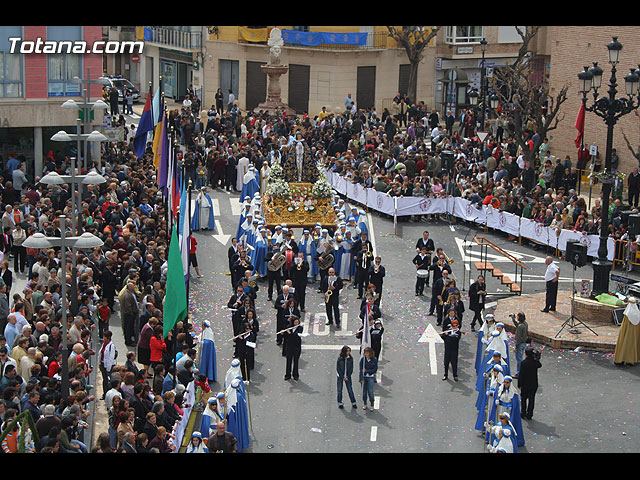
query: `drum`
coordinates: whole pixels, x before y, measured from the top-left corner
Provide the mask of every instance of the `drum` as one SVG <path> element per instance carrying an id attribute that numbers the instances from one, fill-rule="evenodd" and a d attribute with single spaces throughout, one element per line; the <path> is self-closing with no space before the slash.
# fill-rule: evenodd
<path id="1" fill-rule="evenodd" d="M 419 278 L 428 278 L 429 274 L 429 271 L 424 269 L 418 269 L 416 273 Z"/>

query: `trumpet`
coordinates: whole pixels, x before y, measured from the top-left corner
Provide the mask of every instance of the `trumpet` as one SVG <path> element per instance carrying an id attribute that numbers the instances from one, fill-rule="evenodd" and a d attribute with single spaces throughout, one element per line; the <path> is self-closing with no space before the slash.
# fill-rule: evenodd
<path id="1" fill-rule="evenodd" d="M 444 256 L 447 263 L 448 264 L 453 266 L 454 260 L 449 258 L 445 252 L 444 251 L 442 252 Z"/>
<path id="2" fill-rule="evenodd" d="M 366 255 L 368 258 L 372 258 L 373 256 L 373 252 L 371 250 L 370 245 L 371 244 L 367 243 L 367 250 Z"/>

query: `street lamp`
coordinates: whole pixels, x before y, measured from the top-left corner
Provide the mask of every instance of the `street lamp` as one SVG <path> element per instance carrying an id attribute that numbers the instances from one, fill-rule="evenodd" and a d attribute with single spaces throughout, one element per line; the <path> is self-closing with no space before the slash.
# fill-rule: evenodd
<path id="1" fill-rule="evenodd" d="M 640 84 L 640 74 L 633 69 L 624 77 L 626 98 L 616 98 L 617 91 L 616 67 L 619 62 L 622 45 L 615 36 L 612 40 L 607 46 L 609 62 L 611 66 L 611 76 L 609 82 L 608 96 L 599 97 L 598 90 L 601 86 L 602 70 L 595 62 L 591 68 L 584 67 L 583 71 L 578 74 L 579 86 L 579 91 L 582 95 L 582 101 L 585 111 L 594 113 L 605 121 L 607 129 L 604 175 L 602 179 L 602 198 L 601 209 L 600 242 L 598 250 L 598 259 L 592 262 L 594 271 L 593 282 L 593 297 L 609 291 L 609 275 L 613 264 L 608 259 L 608 250 L 607 246 L 609 218 L 609 208 L 612 179 L 608 178 L 606 174 L 611 172 L 611 161 L 613 145 L 613 131 L 618 119 L 637 109 L 640 105 L 640 98 L 634 98 L 638 93 L 638 88 Z M 593 89 L 593 102 L 592 106 L 587 106 L 587 93 Z"/>
<path id="2" fill-rule="evenodd" d="M 498 108 L 499 104 L 499 98 L 497 95 L 493 94 L 489 97 L 489 103 L 490 107 L 492 110 L 496 110 Z"/>
<path id="3" fill-rule="evenodd" d="M 473 107 L 477 106 L 478 102 L 479 95 L 476 88 L 474 87 L 468 94 L 469 101 L 470 103 Z"/>
<path id="4" fill-rule="evenodd" d="M 83 102 L 79 103 L 72 99 L 65 101 L 62 105 L 63 108 L 68 108 L 82 110 L 83 118 L 83 133 L 88 133 L 91 124 L 90 115 L 90 111 L 96 109 L 105 110 L 109 107 L 101 98 L 94 102 L 89 102 L 89 88 L 83 88 Z M 87 86 L 94 85 L 104 86 L 109 84 L 109 80 L 105 77 L 101 76 L 93 80 L 91 78 L 91 69 L 87 67 L 87 78 L 80 78 L 76 76 L 71 79 L 70 82 Z M 84 152 L 85 170 L 87 165 L 88 149 L 88 143 L 86 143 Z M 100 154 L 98 151 L 98 158 L 100 158 Z"/>
<path id="5" fill-rule="evenodd" d="M 71 247 L 78 249 L 84 249 L 95 248 L 103 245 L 102 240 L 92 234 L 87 232 L 77 238 L 73 236 L 69 237 L 66 236 L 66 218 L 64 215 L 59 217 L 61 225 L 61 237 L 47 237 L 43 234 L 38 232 L 33 234 L 23 241 L 23 245 L 27 248 L 34 248 L 39 249 L 55 247 L 59 247 L 62 251 L 61 262 L 61 266 L 63 277 L 61 281 L 62 316 L 61 319 L 62 329 L 61 333 L 62 337 L 62 375 L 61 390 L 62 398 L 66 398 L 69 394 L 69 371 L 68 362 L 69 352 L 67 338 L 67 306 L 66 285 L 67 281 L 66 264 L 66 248 Z"/>
<path id="6" fill-rule="evenodd" d="M 485 58 L 485 54 L 487 46 L 487 42 L 484 37 L 480 42 L 482 54 L 481 82 L 481 90 L 482 98 L 481 123 L 480 127 L 481 131 L 484 131 L 485 124 L 486 106 L 486 96 L 487 92 L 485 87 L 486 75 Z"/>

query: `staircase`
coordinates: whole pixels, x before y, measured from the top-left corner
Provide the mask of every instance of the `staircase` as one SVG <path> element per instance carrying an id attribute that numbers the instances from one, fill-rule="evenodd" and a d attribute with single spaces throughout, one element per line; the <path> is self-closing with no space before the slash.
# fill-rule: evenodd
<path id="1" fill-rule="evenodd" d="M 481 255 L 481 261 L 474 262 L 475 268 L 485 277 L 485 281 L 488 280 L 487 273 L 490 273 L 492 277 L 500 280 L 501 284 L 508 287 L 508 292 L 500 292 L 488 293 L 487 295 L 522 295 L 522 280 L 523 270 L 528 268 L 524 264 L 506 251 L 492 242 L 481 236 L 476 236 L 473 241 L 480 247 Z M 493 266 L 487 259 L 487 254 L 490 247 L 494 252 L 504 257 L 510 261 L 515 268 L 514 275 L 506 274 L 501 270 Z"/>

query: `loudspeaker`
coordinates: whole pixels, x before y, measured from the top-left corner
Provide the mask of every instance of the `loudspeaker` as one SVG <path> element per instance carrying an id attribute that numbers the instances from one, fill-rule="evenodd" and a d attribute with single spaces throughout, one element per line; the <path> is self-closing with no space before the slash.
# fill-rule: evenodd
<path id="1" fill-rule="evenodd" d="M 587 246 L 583 244 L 578 240 L 568 240 L 567 242 L 565 259 L 573 265 L 577 267 L 581 267 L 587 265 Z"/>
<path id="2" fill-rule="evenodd" d="M 633 211 L 632 210 L 628 210 L 620 212 L 621 222 L 622 225 L 626 225 L 628 224 L 629 216 L 633 214 Z"/>
<path id="3" fill-rule="evenodd" d="M 621 309 L 616 309 L 612 310 L 612 319 L 614 324 L 618 326 L 622 325 L 624 314 L 625 308 L 619 308 Z"/>
<path id="4" fill-rule="evenodd" d="M 628 218 L 628 230 L 629 234 L 634 235 L 639 235 L 640 233 L 640 214 L 631 214 Z"/>

